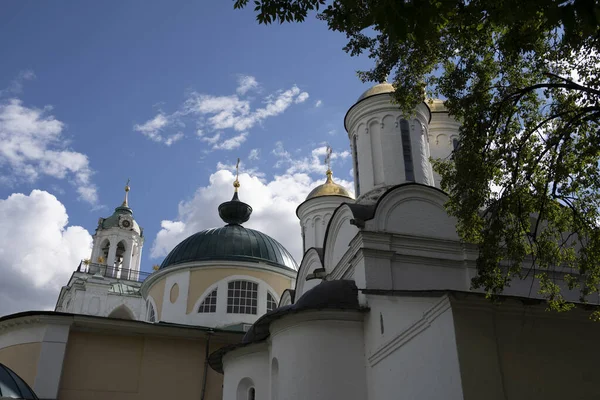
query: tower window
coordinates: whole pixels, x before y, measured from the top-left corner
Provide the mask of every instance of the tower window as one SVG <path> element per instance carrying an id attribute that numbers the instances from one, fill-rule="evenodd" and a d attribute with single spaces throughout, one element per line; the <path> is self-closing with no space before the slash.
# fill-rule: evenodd
<path id="1" fill-rule="evenodd" d="M 253 387 L 248 390 L 248 400 L 255 400 L 255 387 L 254 389 Z"/>
<path id="2" fill-rule="evenodd" d="M 276 309 L 277 308 L 277 304 L 274 297 L 269 293 L 267 293 L 267 312 L 269 312 Z"/>
<path id="3" fill-rule="evenodd" d="M 227 313 L 246 314 L 257 314 L 258 284 L 253 282 L 239 280 L 237 281 L 228 282 L 227 310 Z"/>
<path id="4" fill-rule="evenodd" d="M 356 196 L 357 198 L 360 194 L 360 184 L 359 175 L 358 164 L 357 143 L 357 135 L 354 135 L 352 140 L 353 140 L 352 150 L 353 150 L 354 172 L 355 178 Z"/>
<path id="5" fill-rule="evenodd" d="M 211 292 L 211 293 L 207 295 L 200 305 L 199 308 L 198 313 L 211 313 L 216 312 L 217 296 L 217 289 L 216 289 Z"/>
<path id="6" fill-rule="evenodd" d="M 457 138 L 453 138 L 452 141 L 453 150 L 456 150 L 458 148 L 459 144 L 459 140 Z"/>
<path id="7" fill-rule="evenodd" d="M 403 153 L 405 172 L 405 179 L 408 181 L 414 181 L 414 169 L 412 155 L 412 151 L 410 135 L 410 131 L 408 121 L 402 120 L 400 125 L 401 129 L 401 134 Z"/>

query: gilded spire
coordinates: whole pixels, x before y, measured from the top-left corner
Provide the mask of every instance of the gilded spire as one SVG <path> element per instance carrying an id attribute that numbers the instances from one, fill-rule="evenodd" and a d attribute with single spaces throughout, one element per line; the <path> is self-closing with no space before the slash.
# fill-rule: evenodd
<path id="1" fill-rule="evenodd" d="M 125 197 L 122 206 L 124 207 L 128 207 L 128 194 L 130 190 L 130 185 L 129 187 L 130 179 L 128 178 L 125 188 Z"/>
<path id="2" fill-rule="evenodd" d="M 328 176 L 331 175 L 331 160 L 332 150 L 331 146 L 327 145 L 326 150 L 325 164 L 327 165 L 327 172 Z"/>
<path id="3" fill-rule="evenodd" d="M 311 191 L 307 197 L 306 200 L 317 197 L 328 196 L 341 196 L 345 197 L 352 198 L 345 188 L 338 184 L 334 183 L 332 176 L 333 174 L 331 168 L 332 148 L 327 144 L 325 162 L 327 166 L 326 175 L 327 177 L 326 182 L 318 186 Z"/>
<path id="4" fill-rule="evenodd" d="M 240 187 L 239 176 L 239 170 L 240 158 L 237 159 L 236 168 L 236 178 L 233 184 L 234 188 L 235 188 L 234 191 L 237 192 L 238 192 L 238 188 Z"/>

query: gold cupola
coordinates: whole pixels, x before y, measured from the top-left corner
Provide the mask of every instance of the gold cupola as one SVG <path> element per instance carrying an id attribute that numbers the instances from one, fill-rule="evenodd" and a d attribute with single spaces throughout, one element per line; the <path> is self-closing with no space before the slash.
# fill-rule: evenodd
<path id="1" fill-rule="evenodd" d="M 340 185 L 335 183 L 332 178 L 332 172 L 329 168 L 326 173 L 327 178 L 325 183 L 322 184 L 313 189 L 308 195 L 306 199 L 307 200 L 318 197 L 327 196 L 341 196 L 349 198 L 353 198 L 350 194 L 344 187 Z"/>

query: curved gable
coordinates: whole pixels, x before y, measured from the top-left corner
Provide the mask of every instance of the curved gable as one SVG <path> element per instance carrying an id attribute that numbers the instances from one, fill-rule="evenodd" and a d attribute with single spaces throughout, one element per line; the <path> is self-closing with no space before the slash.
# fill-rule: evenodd
<path id="1" fill-rule="evenodd" d="M 279 307 L 290 305 L 294 303 L 295 295 L 295 291 L 291 289 L 286 289 L 281 296 L 278 306 Z"/>
<path id="2" fill-rule="evenodd" d="M 335 211 L 328 225 L 325 236 L 324 249 L 323 266 L 328 274 L 331 273 L 348 249 L 351 241 L 359 231 L 357 227 L 351 224 L 351 220 L 356 219 L 350 206 L 346 204 L 341 204 Z"/>
<path id="3" fill-rule="evenodd" d="M 298 271 L 295 290 L 296 295 L 298 298 L 302 296 L 302 294 L 309 290 L 322 281 L 319 279 L 311 279 L 310 281 L 306 281 L 307 276 L 313 273 L 317 269 L 323 268 L 322 261 L 321 262 L 322 249 L 311 248 L 305 253 Z"/>
<path id="4" fill-rule="evenodd" d="M 444 206 L 447 200 L 447 196 L 439 190 L 425 185 L 411 184 L 396 187 L 384 194 L 379 200 L 372 223 L 377 231 L 432 237 L 453 240 L 459 240 L 456 230 L 456 220 L 447 214 Z"/>

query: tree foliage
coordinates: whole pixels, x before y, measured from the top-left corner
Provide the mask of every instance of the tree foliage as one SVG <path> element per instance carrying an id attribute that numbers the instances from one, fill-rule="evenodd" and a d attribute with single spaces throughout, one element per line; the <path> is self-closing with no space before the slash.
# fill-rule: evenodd
<path id="1" fill-rule="evenodd" d="M 255 9 L 259 23 L 303 21 L 313 10 L 332 30 L 345 33 L 348 40 L 344 50 L 354 56 L 365 53 L 374 60 L 373 69 L 359 72 L 361 80 L 380 82 L 390 75 L 396 88 L 394 98 L 407 114 L 427 96 L 445 98 L 448 111 L 461 122 L 459 147 L 449 160 L 435 161 L 435 168 L 441 173 L 443 187 L 449 195 L 448 211 L 458 219 L 458 230 L 463 240 L 478 245 L 477 276 L 473 281 L 473 287 L 484 288 L 490 296 L 498 295 L 514 278 L 535 277 L 553 309 L 564 310 L 570 307 L 563 297 L 560 282 L 579 292 L 584 302 L 600 289 L 600 133 L 598 124 L 600 113 L 600 6 L 592 0 L 335 0 L 326 6 L 324 0 L 256 0 Z M 235 0 L 235 8 L 244 8 L 249 0 Z"/>

